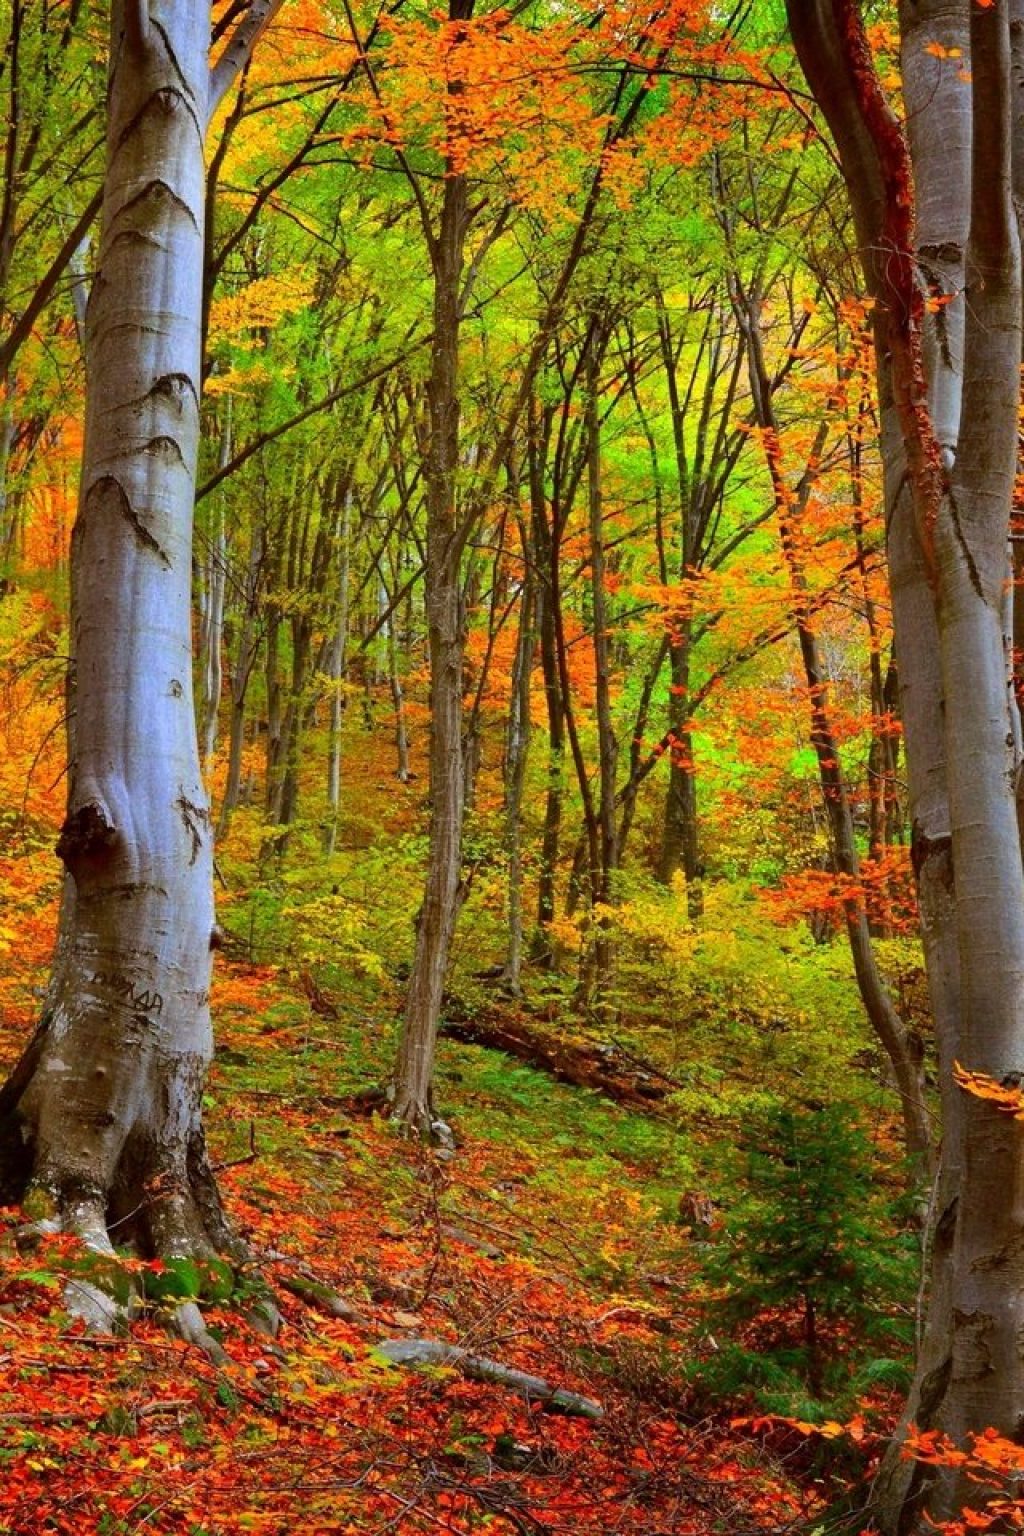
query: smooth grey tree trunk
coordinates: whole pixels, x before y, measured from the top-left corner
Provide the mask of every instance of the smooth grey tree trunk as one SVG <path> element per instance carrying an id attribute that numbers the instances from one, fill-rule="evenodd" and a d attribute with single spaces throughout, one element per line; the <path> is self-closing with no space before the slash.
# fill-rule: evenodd
<path id="1" fill-rule="evenodd" d="M 191 681 L 191 532 L 198 441 L 205 134 L 210 103 L 225 78 L 209 73 L 209 0 L 146 5 L 139 1 L 113 6 L 102 229 L 87 321 L 88 385 L 82 481 L 72 547 L 73 730 L 71 734 L 67 811 L 57 849 L 68 873 L 51 984 L 40 1025 L 0 1096 L 7 1179 L 43 1225 L 80 1234 L 101 1255 L 112 1254 L 107 1217 L 118 1219 L 118 1236 L 168 1260 L 233 1250 L 204 1146 L 202 1089 L 212 1050 L 209 989 L 214 930 L 211 819 L 201 780 Z M 69 1303 L 96 1323 L 108 1323 L 115 1307 L 100 1285 L 80 1284 Z M 205 1339 L 197 1308 L 186 1303 L 178 1320 L 195 1338 Z"/>
<path id="2" fill-rule="evenodd" d="M 944 1116 L 943 1170 L 937 1190 L 932 1289 L 915 1385 L 896 1443 L 910 1420 L 958 1435 L 989 1426 L 1016 1438 L 1024 1415 L 1024 1376 L 1018 1322 L 1024 1231 L 1021 1137 L 988 1106 L 952 1087 L 952 1059 L 997 1079 L 1019 1071 L 1024 1052 L 1024 884 L 1014 808 L 1015 738 L 1006 683 L 1003 608 L 1019 395 L 1020 291 L 1018 235 L 1011 200 L 1010 30 L 1006 0 L 987 8 L 937 2 L 904 5 L 904 79 L 919 224 L 908 231 L 910 161 L 895 120 L 883 104 L 856 10 L 847 0 L 790 6 L 790 25 L 805 72 L 836 140 L 852 199 L 869 288 L 877 300 L 879 382 L 890 528 L 889 548 L 923 933 L 939 1044 Z M 946 1474 L 931 1487 L 915 1472 L 900 1474 L 893 1450 L 876 1488 L 879 1522 L 889 1531 L 912 1526 L 925 1503 L 934 1519 L 985 1493 Z M 960 50 L 964 68 L 937 71 L 927 42 Z M 921 278 L 944 303 L 941 324 L 922 320 Z M 909 249 L 917 250 L 919 271 L 909 266 Z"/>

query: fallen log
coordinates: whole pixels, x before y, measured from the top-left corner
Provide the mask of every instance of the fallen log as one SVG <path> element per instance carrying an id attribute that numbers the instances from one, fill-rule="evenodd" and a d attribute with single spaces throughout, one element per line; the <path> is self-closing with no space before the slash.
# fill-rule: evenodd
<path id="1" fill-rule="evenodd" d="M 501 1051 L 574 1086 L 588 1088 L 618 1103 L 649 1111 L 667 1097 L 670 1088 L 618 1047 L 561 1040 L 533 1029 L 522 1020 L 479 1016 L 470 1019 L 446 1019 L 440 1027 L 445 1038 Z"/>
<path id="2" fill-rule="evenodd" d="M 395 1365 L 414 1367 L 426 1365 L 451 1366 L 470 1379 L 502 1386 L 530 1400 L 540 1402 L 548 1411 L 598 1420 L 604 1417 L 604 1410 L 600 1403 L 581 1395 L 554 1387 L 544 1379 L 505 1365 L 440 1340 L 420 1338 L 386 1340 L 376 1346 L 377 1350 Z"/>

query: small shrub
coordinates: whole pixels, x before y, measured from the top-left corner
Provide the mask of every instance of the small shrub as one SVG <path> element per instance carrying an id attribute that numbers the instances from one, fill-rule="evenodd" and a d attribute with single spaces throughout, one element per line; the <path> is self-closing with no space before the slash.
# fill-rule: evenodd
<path id="1" fill-rule="evenodd" d="M 728 1330 L 734 1339 L 702 1368 L 702 1381 L 729 1396 L 746 1386 L 766 1411 L 791 1412 L 797 1404 L 805 1417 L 808 1398 L 819 1403 L 849 1390 L 855 1380 L 891 1380 L 898 1365 L 870 1357 L 886 1345 L 900 1351 L 906 1331 L 896 1304 L 909 1296 L 913 1282 L 914 1241 L 894 1227 L 890 1213 L 876 1192 L 871 1145 L 846 1105 L 797 1109 L 777 1107 L 759 1112 L 745 1124 L 735 1153 L 740 1194 L 725 1215 L 722 1232 L 704 1260 L 705 1279 L 718 1295 L 710 1310 L 710 1324 Z"/>

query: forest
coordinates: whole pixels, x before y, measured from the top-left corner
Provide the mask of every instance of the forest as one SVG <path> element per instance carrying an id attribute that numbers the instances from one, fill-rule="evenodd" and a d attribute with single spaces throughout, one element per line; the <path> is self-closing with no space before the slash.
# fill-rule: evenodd
<path id="1" fill-rule="evenodd" d="M 1024 503 L 1021 228 L 1024 223 L 1024 0 L 0 0 L 0 1536 L 431 1536 L 959 1536 L 1024 1530 Z"/>

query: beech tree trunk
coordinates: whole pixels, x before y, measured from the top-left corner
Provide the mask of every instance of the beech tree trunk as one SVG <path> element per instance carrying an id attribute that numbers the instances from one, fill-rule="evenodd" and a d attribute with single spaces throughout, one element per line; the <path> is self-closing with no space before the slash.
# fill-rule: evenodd
<path id="1" fill-rule="evenodd" d="M 100 1255 L 112 1255 L 107 1218 L 118 1220 L 118 1238 L 169 1260 L 233 1251 L 205 1149 L 200 1103 L 212 1047 L 209 989 L 214 927 L 210 815 L 201 780 L 192 690 L 191 635 L 191 534 L 199 413 L 205 131 L 211 100 L 209 0 L 154 4 L 116 0 L 113 7 L 102 228 L 87 321 L 88 384 L 82 483 L 72 546 L 73 700 L 67 811 L 57 849 L 68 873 L 51 982 L 41 1023 L 0 1096 L 6 1182 L 45 1228 L 78 1232 Z M 77 1284 L 69 1304 L 100 1325 L 116 1310 L 102 1285 Z M 203 1336 L 198 1310 L 186 1303 L 179 1320 L 194 1335 Z"/>
<path id="2" fill-rule="evenodd" d="M 674 874 L 681 868 L 685 875 L 688 915 L 695 920 L 703 913 L 702 873 L 700 860 L 697 785 L 691 732 L 687 727 L 690 671 L 691 623 L 687 618 L 674 629 L 669 648 L 671 676 L 668 722 L 673 738 L 670 756 L 669 784 L 666 796 L 663 833 L 659 854 L 657 876 L 665 885 L 670 884 Z"/>
<path id="3" fill-rule="evenodd" d="M 943 1102 L 943 1170 L 937 1187 L 930 1305 L 910 1403 L 876 1487 L 877 1518 L 887 1531 L 909 1529 L 924 1509 L 936 1520 L 986 1496 L 983 1487 L 943 1472 L 929 1487 L 919 1468 L 898 1466 L 898 1444 L 909 1420 L 961 1437 L 988 1426 L 1017 1439 L 1024 1416 L 1024 1368 L 1019 1329 L 1019 1299 L 1024 1281 L 1024 1147 L 1011 1121 L 952 1086 L 952 1059 L 999 1080 L 1020 1072 L 1024 1050 L 1024 884 L 1014 805 L 1015 739 L 1004 653 L 1006 549 L 1016 452 L 1021 302 L 1018 236 L 1011 197 L 1010 15 L 1006 0 L 985 8 L 927 0 L 901 8 L 909 147 L 882 94 L 852 0 L 790 1 L 788 18 L 802 65 L 836 140 L 852 201 L 869 288 L 876 301 L 879 385 L 889 513 L 889 551 L 923 933 L 939 1046 Z M 935 47 L 965 60 L 957 70 L 935 69 Z M 939 321 L 926 321 L 923 294 L 941 299 Z"/>
<path id="4" fill-rule="evenodd" d="M 203 675 L 202 704 L 202 740 L 201 751 L 204 770 L 208 772 L 216 749 L 223 678 L 222 661 L 226 579 L 227 548 L 222 508 L 218 507 L 215 513 L 215 526 L 207 558 L 206 607 L 202 635 L 201 655 Z"/>
<path id="5" fill-rule="evenodd" d="M 555 589 L 551 579 L 550 549 L 552 534 L 546 514 L 545 471 L 549 435 L 535 401 L 531 400 L 528 456 L 532 541 L 536 569 L 536 621 L 547 718 L 546 788 L 537 899 L 537 923 L 532 949 L 533 960 L 546 969 L 554 963 L 548 930 L 555 914 L 555 888 L 560 840 L 565 772 L 565 728 L 557 654 L 557 626 L 554 611 Z"/>

